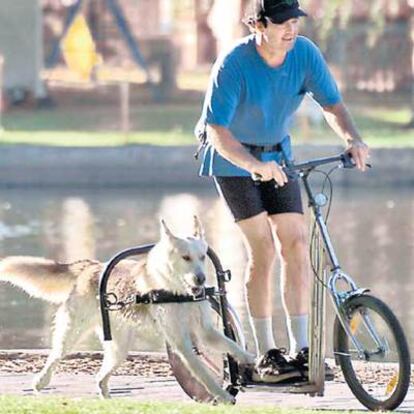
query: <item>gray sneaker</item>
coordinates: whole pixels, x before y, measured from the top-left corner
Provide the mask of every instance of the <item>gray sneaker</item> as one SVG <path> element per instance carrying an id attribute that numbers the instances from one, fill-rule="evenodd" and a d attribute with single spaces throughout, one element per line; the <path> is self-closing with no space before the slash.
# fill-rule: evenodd
<path id="1" fill-rule="evenodd" d="M 259 360 L 252 373 L 252 379 L 254 382 L 271 383 L 277 383 L 289 380 L 299 379 L 302 377 L 300 371 L 285 358 L 286 350 L 282 348 L 280 349 L 272 349 L 266 352 Z"/>

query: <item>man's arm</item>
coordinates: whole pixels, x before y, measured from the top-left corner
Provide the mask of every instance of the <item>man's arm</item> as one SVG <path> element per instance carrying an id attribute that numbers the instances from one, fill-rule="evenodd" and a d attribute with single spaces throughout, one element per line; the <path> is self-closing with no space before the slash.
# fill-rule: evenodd
<path id="1" fill-rule="evenodd" d="M 207 134 L 210 142 L 220 155 L 232 163 L 252 174 L 258 174 L 263 181 L 275 180 L 279 186 L 283 186 L 288 180 L 283 170 L 275 161 L 263 162 L 257 159 L 236 139 L 234 137 L 229 129 L 216 125 L 207 124 Z"/>
<path id="2" fill-rule="evenodd" d="M 366 166 L 366 162 L 369 152 L 369 148 L 363 141 L 355 126 L 354 122 L 346 106 L 342 102 L 331 106 L 324 106 L 323 109 L 324 116 L 326 120 L 335 133 L 345 141 L 347 145 L 347 150 L 352 156 L 358 169 L 365 172 Z"/>

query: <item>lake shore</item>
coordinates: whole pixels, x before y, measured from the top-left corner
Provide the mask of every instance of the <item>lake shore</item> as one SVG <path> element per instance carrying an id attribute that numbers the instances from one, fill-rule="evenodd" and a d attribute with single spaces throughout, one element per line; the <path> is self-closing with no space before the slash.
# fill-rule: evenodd
<path id="1" fill-rule="evenodd" d="M 114 187 L 157 186 L 206 186 L 211 185 L 210 180 L 198 177 L 199 162 L 194 159 L 195 146 L 169 146 L 134 145 L 118 147 L 59 147 L 45 146 L 3 145 L 0 154 L 0 187 Z M 371 151 L 371 162 L 373 166 L 365 175 L 354 171 L 342 171 L 335 174 L 335 183 L 342 185 L 359 185 L 368 187 L 393 185 L 398 186 L 412 186 L 414 182 L 414 148 L 376 148 Z M 337 154 L 344 149 L 340 146 L 300 145 L 295 148 L 295 159 L 299 161 Z"/>

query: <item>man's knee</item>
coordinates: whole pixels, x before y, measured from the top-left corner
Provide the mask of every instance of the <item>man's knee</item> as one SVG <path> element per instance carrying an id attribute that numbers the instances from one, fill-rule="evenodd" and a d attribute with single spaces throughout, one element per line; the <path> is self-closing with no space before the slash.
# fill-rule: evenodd
<path id="1" fill-rule="evenodd" d="M 258 272 L 268 272 L 273 266 L 275 259 L 276 253 L 276 249 L 272 238 L 264 238 L 261 240 L 256 242 L 254 246 L 249 246 L 247 250 L 248 252 L 248 266 L 251 271 Z"/>
<path id="2" fill-rule="evenodd" d="M 282 258 L 286 260 L 292 255 L 301 255 L 306 254 L 307 250 L 308 242 L 307 231 L 306 227 L 301 221 L 290 226 L 289 229 L 286 229 L 282 232 L 278 232 L 278 237 L 280 242 L 281 250 L 281 254 Z"/>
<path id="3" fill-rule="evenodd" d="M 275 260 L 276 250 L 271 230 L 271 228 L 267 219 L 267 215 L 262 214 L 253 218 L 238 223 L 244 237 L 244 243 L 247 251 L 248 259 L 248 265 L 251 270 L 265 271 L 271 268 Z"/>
<path id="4" fill-rule="evenodd" d="M 260 288 L 266 289 L 271 280 L 272 270 L 274 266 L 276 250 L 272 239 L 271 241 L 262 244 L 261 249 L 251 250 L 248 255 L 248 260 L 245 284 L 248 294 L 251 290 L 253 292 Z"/>

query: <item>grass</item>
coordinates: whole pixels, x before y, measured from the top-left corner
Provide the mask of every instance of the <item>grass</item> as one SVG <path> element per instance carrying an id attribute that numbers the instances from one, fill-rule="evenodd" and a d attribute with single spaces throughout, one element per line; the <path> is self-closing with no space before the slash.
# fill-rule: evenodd
<path id="1" fill-rule="evenodd" d="M 68 147 L 94 147 L 117 146 L 136 144 L 147 144 L 163 146 L 174 145 L 188 145 L 195 144 L 195 139 L 191 134 L 178 131 L 156 131 L 152 132 L 146 131 L 129 133 L 127 136 L 121 133 L 113 132 L 67 131 L 37 131 L 33 132 L 27 131 L 7 131 L 0 133 L 0 144 L 11 144 L 42 145 Z"/>
<path id="2" fill-rule="evenodd" d="M 105 401 L 94 399 L 83 399 L 22 397 L 0 396 L 0 414 L 53 414 L 57 413 L 62 414 L 126 414 L 130 413 L 139 414 L 310 414 L 320 412 L 326 414 L 334 414 L 339 413 L 344 414 L 348 411 L 333 411 L 324 409 L 324 411 L 299 409 L 290 409 L 260 406 L 261 407 L 219 406 L 214 407 L 210 405 L 190 403 L 186 404 L 182 403 L 149 403 L 137 402 L 131 399 L 117 399 Z M 353 414 L 358 414 L 358 411 L 352 411 Z"/>
<path id="3" fill-rule="evenodd" d="M 193 130 L 200 113 L 201 102 L 162 105 L 158 104 L 132 104 L 130 116 L 130 132 L 126 135 L 120 131 L 120 115 L 116 100 L 104 103 L 91 100 L 78 99 L 69 105 L 63 104 L 51 109 L 12 109 L 3 116 L 4 131 L 0 133 L 0 144 L 22 144 L 68 146 L 117 146 L 129 144 L 178 145 L 195 145 L 196 141 L 193 135 Z M 361 133 L 371 147 L 414 147 L 414 129 L 405 128 L 411 117 L 410 107 L 405 102 L 389 105 L 374 97 L 363 101 L 349 101 L 349 106 Z M 297 123 L 291 128 L 295 143 L 337 144 L 341 142 L 325 124 L 312 125 L 299 118 Z"/>

